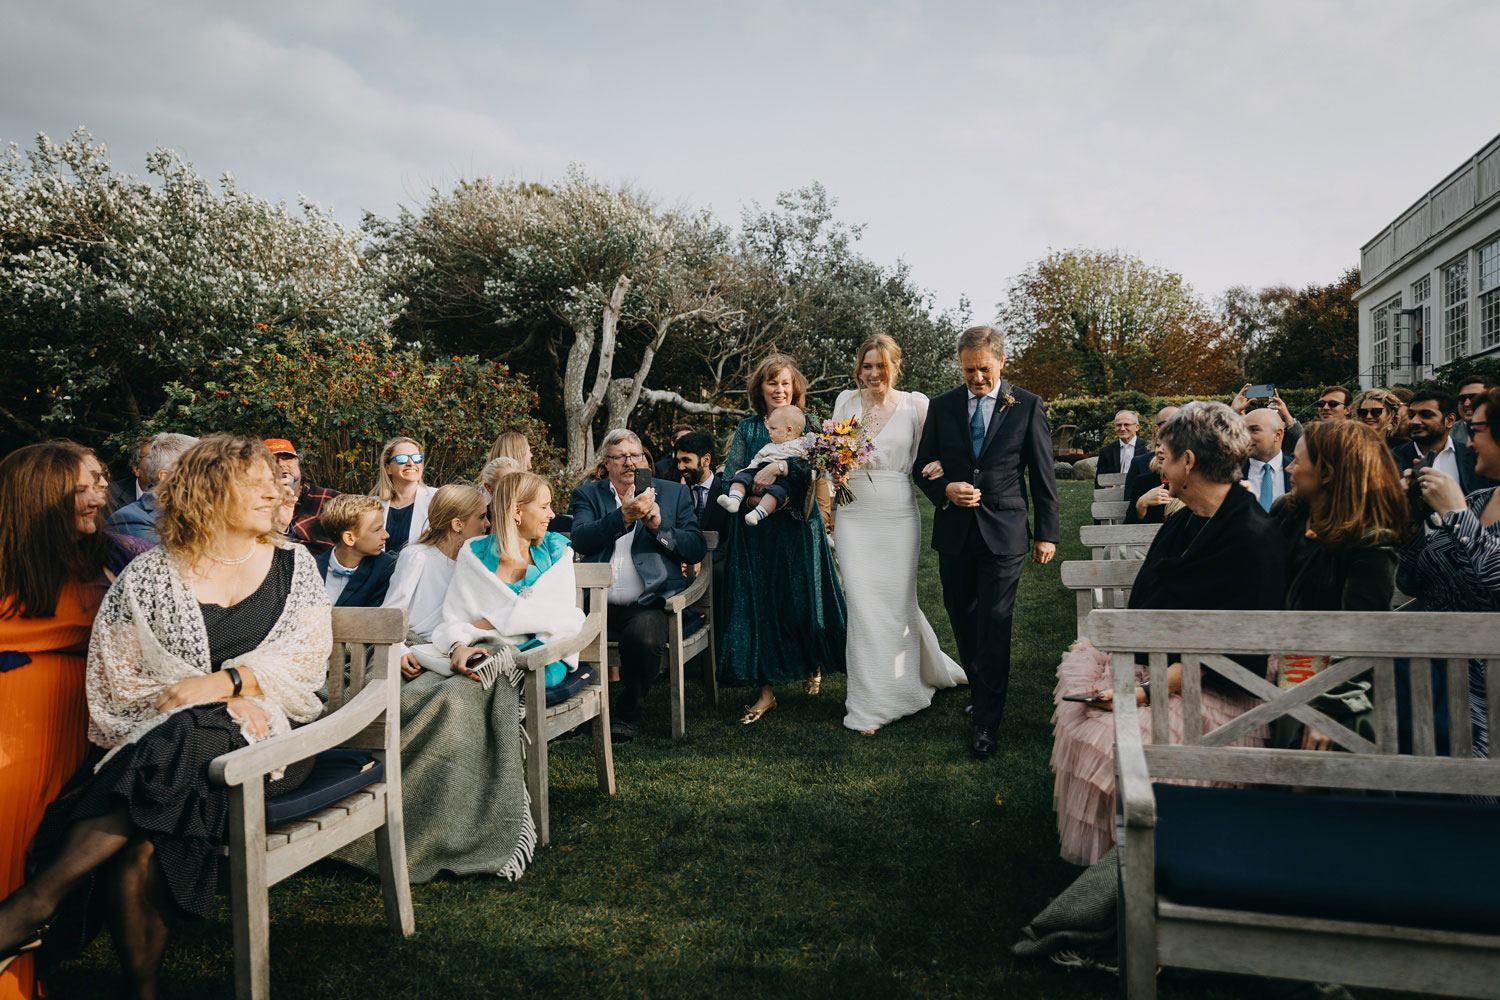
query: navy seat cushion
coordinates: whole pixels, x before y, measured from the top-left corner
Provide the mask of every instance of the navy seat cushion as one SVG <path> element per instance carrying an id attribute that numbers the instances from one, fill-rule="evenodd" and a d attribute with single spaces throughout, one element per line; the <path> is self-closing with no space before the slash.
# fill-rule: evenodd
<path id="1" fill-rule="evenodd" d="M 559 684 L 546 688 L 545 695 L 546 706 L 551 706 L 561 703 L 580 693 L 586 685 L 593 682 L 596 675 L 596 668 L 591 664 L 581 664 L 577 670 L 568 673 Z"/>
<path id="2" fill-rule="evenodd" d="M 265 806 L 267 827 L 272 827 L 312 814 L 383 778 L 383 764 L 365 750 L 335 748 L 316 755 L 311 773 L 299 787 L 286 794 L 266 801 Z"/>
<path id="3" fill-rule="evenodd" d="M 1158 817 L 1155 838 L 1158 894 L 1175 903 L 1280 914 L 1476 932 L 1500 932 L 1500 867 L 1493 863 L 1500 807 L 1445 799 L 1322 795 L 1157 784 L 1155 790 Z"/>
<path id="4" fill-rule="evenodd" d="M 685 608 L 684 615 L 684 638 L 690 637 L 703 628 L 706 623 L 706 617 L 700 612 Z M 611 643 L 618 643 L 620 638 L 619 630 L 606 630 L 607 641 Z"/>

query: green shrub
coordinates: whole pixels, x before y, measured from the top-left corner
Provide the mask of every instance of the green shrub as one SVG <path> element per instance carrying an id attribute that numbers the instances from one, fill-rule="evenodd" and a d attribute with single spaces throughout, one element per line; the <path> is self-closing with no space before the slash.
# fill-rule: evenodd
<path id="1" fill-rule="evenodd" d="M 433 486 L 479 475 L 495 437 L 504 430 L 521 430 L 532 443 L 535 465 L 544 473 L 561 466 L 544 424 L 531 416 L 538 399 L 525 379 L 498 363 L 463 356 L 427 361 L 418 351 L 393 344 L 388 338 L 352 339 L 324 332 L 264 330 L 265 340 L 246 353 L 234 348 L 209 365 L 201 385 L 169 384 L 167 401 L 138 431 L 143 434 L 169 430 L 200 435 L 223 431 L 255 437 L 288 437 L 300 448 L 305 478 L 343 491 L 366 492 L 373 486 L 380 449 L 387 439 L 401 434 L 420 441 L 427 456 L 423 480 Z M 120 437 L 122 442 L 138 433 L 133 428 Z"/>

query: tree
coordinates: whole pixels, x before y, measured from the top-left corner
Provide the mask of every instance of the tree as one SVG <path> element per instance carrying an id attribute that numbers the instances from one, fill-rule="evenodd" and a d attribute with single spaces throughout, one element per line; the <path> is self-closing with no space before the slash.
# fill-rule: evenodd
<path id="1" fill-rule="evenodd" d="M 0 433 L 8 446 L 52 435 L 73 435 L 92 442 L 134 427 L 163 402 L 165 384 L 183 380 L 210 358 L 258 343 L 256 324 L 299 323 L 356 338 L 384 331 L 402 304 L 373 292 L 358 246 L 358 239 L 315 205 L 304 203 L 296 210 L 240 192 L 227 174 L 215 190 L 175 153 L 160 149 L 146 158 L 149 181 L 113 171 L 104 148 L 82 130 L 60 145 L 42 135 L 24 157 L 13 143 L 0 160 L 0 320 L 6 329 L 7 362 L 0 374 Z"/>
<path id="2" fill-rule="evenodd" d="M 999 305 L 1000 319 L 1012 338 L 1010 370 L 1015 381 L 1046 397 L 1065 395 L 1105 396 L 1127 388 L 1151 394 L 1220 391 L 1238 379 L 1234 334 L 1191 290 L 1180 275 L 1116 251 L 1076 249 L 1052 252 L 1011 281 L 1007 300 Z"/>
<path id="3" fill-rule="evenodd" d="M 1247 358 L 1247 370 L 1254 378 L 1291 386 L 1313 386 L 1349 382 L 1358 376 L 1358 307 L 1353 298 L 1360 284 L 1360 271 L 1355 267 L 1345 272 L 1339 280 L 1327 285 L 1310 285 L 1295 294 L 1271 329 Z"/>
<path id="4" fill-rule="evenodd" d="M 1244 379 L 1256 382 L 1258 375 L 1245 367 L 1251 356 L 1262 347 L 1266 339 L 1279 326 L 1286 311 L 1296 296 L 1296 290 L 1284 285 L 1270 286 L 1257 290 L 1245 285 L 1236 285 L 1226 290 L 1220 301 L 1220 314 L 1238 339 L 1238 351 Z"/>

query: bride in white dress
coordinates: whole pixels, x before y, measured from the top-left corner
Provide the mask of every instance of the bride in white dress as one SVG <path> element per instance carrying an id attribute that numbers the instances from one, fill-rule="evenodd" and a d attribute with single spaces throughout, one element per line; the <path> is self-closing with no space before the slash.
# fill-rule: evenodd
<path id="1" fill-rule="evenodd" d="M 836 553 L 848 609 L 846 727 L 870 734 L 884 725 L 928 707 L 936 689 L 965 682 L 963 670 L 941 650 L 935 633 L 917 604 L 916 587 L 921 524 L 910 473 L 927 412 L 928 398 L 920 393 L 894 390 L 902 352 L 889 336 L 877 335 L 860 346 L 856 389 L 841 393 L 834 409 L 835 421 L 856 415 L 876 446 L 869 462 L 849 477 L 848 486 L 856 499 L 837 510 L 834 533 Z"/>

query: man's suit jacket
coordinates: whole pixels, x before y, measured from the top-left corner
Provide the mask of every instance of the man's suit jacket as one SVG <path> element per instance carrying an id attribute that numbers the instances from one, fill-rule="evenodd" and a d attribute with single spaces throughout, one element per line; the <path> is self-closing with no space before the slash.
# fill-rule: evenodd
<path id="1" fill-rule="evenodd" d="M 153 545 L 160 544 L 160 538 L 156 529 L 157 503 L 153 492 L 147 492 L 139 499 L 126 504 L 110 515 L 106 524 L 109 529 L 118 533 L 145 540 Z"/>
<path id="2" fill-rule="evenodd" d="M 110 482 L 107 489 L 106 516 L 111 515 L 124 506 L 137 501 L 136 491 L 137 487 L 136 479 L 133 474 Z"/>
<path id="3" fill-rule="evenodd" d="M 698 520 L 702 531 L 713 531 L 719 534 L 720 544 L 723 544 L 731 516 L 729 512 L 719 505 L 717 499 L 725 494 L 724 477 L 716 473 L 708 491 L 704 511 Z M 689 500 L 691 505 L 691 492 L 694 484 L 684 484 L 689 491 Z"/>
<path id="4" fill-rule="evenodd" d="M 396 553 L 383 551 L 378 555 L 362 559 L 354 574 L 349 578 L 335 603 L 335 607 L 379 607 L 384 601 L 389 582 L 398 558 Z M 316 554 L 315 559 L 319 571 L 326 581 L 332 548 Z"/>
<path id="5" fill-rule="evenodd" d="M 1282 468 L 1283 492 L 1290 492 L 1292 487 L 1289 466 L 1293 459 L 1293 451 L 1286 450 L 1281 454 Z M 1251 461 L 1249 457 L 1242 461 L 1240 479 L 1245 480 L 1250 478 Z M 1252 481 L 1252 486 L 1257 497 L 1259 496 L 1259 489 L 1260 485 L 1258 481 Z"/>
<path id="6" fill-rule="evenodd" d="M 1128 504 L 1125 521 L 1128 524 L 1161 524 L 1164 518 L 1164 507 L 1156 506 L 1148 508 L 1144 519 L 1136 513 L 1136 503 L 1143 495 L 1161 484 L 1160 474 L 1150 469 L 1150 464 L 1154 457 L 1154 450 L 1147 449 L 1136 454 L 1126 475 L 1124 498 Z"/>
<path id="7" fill-rule="evenodd" d="M 1121 468 L 1121 459 L 1123 448 L 1122 442 L 1118 438 L 1102 447 L 1099 452 L 1096 470 L 1095 487 L 1098 488 L 1098 476 L 1105 474 L 1118 473 L 1126 470 Z M 1131 464 L 1142 453 L 1145 443 L 1137 436 L 1134 442 L 1134 453 Z"/>
<path id="8" fill-rule="evenodd" d="M 1002 381 L 978 459 L 973 454 L 969 428 L 968 389 L 962 386 L 932 399 L 912 471 L 913 479 L 935 506 L 931 548 L 946 554 L 963 553 L 976 526 L 984 546 L 996 556 L 1028 553 L 1033 533 L 1027 519 L 1027 479 L 1034 512 L 1034 540 L 1056 543 L 1060 535 L 1058 495 L 1055 481 L 1051 437 L 1039 396 Z M 972 483 L 983 494 L 978 508 L 962 508 L 948 502 L 945 489 L 952 482 Z M 921 476 L 921 469 L 935 459 L 941 462 L 944 475 L 933 481 Z M 1008 393 L 1015 403 L 1004 405 Z"/>
<path id="9" fill-rule="evenodd" d="M 631 547 L 634 563 L 645 587 L 638 603 L 647 607 L 660 605 L 665 599 L 685 589 L 689 583 L 682 573 L 682 565 L 700 563 L 706 552 L 706 543 L 694 513 L 691 496 L 684 484 L 658 479 L 651 480 L 662 519 L 655 534 L 641 524 L 627 528 L 621 509 L 616 504 L 609 480 L 605 478 L 583 483 L 571 495 L 570 512 L 573 518 L 571 545 L 584 562 L 611 562 L 616 542 L 629 530 L 636 530 Z"/>
<path id="10" fill-rule="evenodd" d="M 1459 473 L 1459 484 L 1462 492 L 1466 494 L 1500 484 L 1495 481 L 1482 476 L 1477 471 L 1477 454 L 1466 445 L 1460 446 L 1455 443 L 1455 455 Z M 1413 464 L 1423 454 L 1415 442 L 1407 439 L 1392 450 L 1399 472 L 1404 472 L 1412 468 Z"/>

